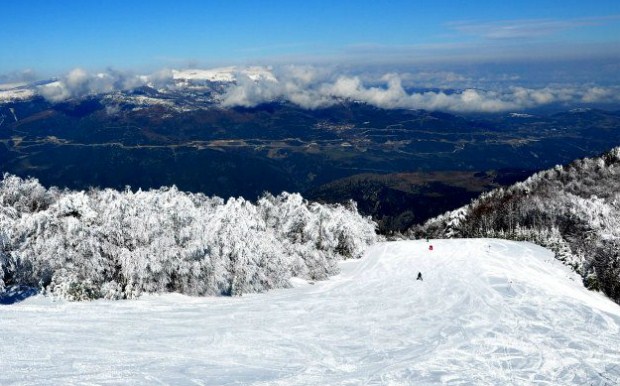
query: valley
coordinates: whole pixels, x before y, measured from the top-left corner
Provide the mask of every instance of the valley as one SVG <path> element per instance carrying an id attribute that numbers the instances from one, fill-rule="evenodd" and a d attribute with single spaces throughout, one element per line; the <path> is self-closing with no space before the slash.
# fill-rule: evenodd
<path id="1" fill-rule="evenodd" d="M 586 109 L 535 115 L 515 114 L 458 115 L 420 110 L 387 110 L 352 102 L 314 110 L 303 109 L 290 104 L 276 102 L 251 108 L 220 108 L 207 104 L 180 112 L 159 103 L 135 105 L 131 96 L 145 91 L 135 90 L 123 99 L 101 96 L 55 104 L 37 98 L 1 105 L 0 112 L 5 119 L 0 127 L 0 160 L 2 172 L 39 178 L 44 184 L 86 190 L 89 186 L 142 189 L 174 185 L 183 190 L 223 196 L 242 196 L 253 199 L 264 192 L 297 191 L 324 202 L 342 202 L 352 198 L 359 202 L 361 211 L 378 219 L 382 233 L 405 229 L 413 224 L 463 204 L 483 191 L 523 179 L 533 172 L 580 157 L 594 155 L 620 142 L 620 114 L 616 112 Z M 416 174 L 434 173 L 431 178 L 396 189 L 397 199 L 376 205 L 381 190 L 391 190 L 387 180 L 396 181 L 403 173 Z M 358 180 L 373 173 L 374 195 L 361 193 L 348 179 Z M 454 175 L 472 177 L 473 190 L 454 183 Z M 494 176 L 476 181 L 477 176 Z M 400 216 L 408 210 L 414 214 Z"/>

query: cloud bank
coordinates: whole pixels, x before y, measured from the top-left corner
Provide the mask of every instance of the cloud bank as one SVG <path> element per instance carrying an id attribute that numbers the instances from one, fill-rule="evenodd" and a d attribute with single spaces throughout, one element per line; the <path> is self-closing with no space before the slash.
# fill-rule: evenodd
<path id="1" fill-rule="evenodd" d="M 620 15 L 610 15 L 602 17 L 575 18 L 571 19 L 540 19 L 508 20 L 481 22 L 464 21 L 447 23 L 447 27 L 466 35 L 478 36 L 487 39 L 520 39 L 535 38 L 553 35 L 560 32 L 582 27 L 595 26 L 600 26 L 620 21 Z"/>
<path id="2" fill-rule="evenodd" d="M 145 85 L 148 79 L 141 77 L 113 70 L 93 74 L 79 68 L 76 68 L 57 81 L 40 86 L 38 89 L 39 94 L 51 102 L 58 102 L 73 98 L 78 98 L 90 95 L 107 93 L 116 91 L 133 89 Z M 156 78 L 157 74 L 152 76 Z"/>
<path id="3" fill-rule="evenodd" d="M 606 87 L 589 85 L 578 86 L 554 85 L 537 88 L 530 88 L 519 86 L 501 86 L 495 90 L 470 87 L 459 89 L 415 90 L 416 79 L 420 79 L 419 74 L 409 74 L 387 73 L 376 79 L 371 78 L 367 79 L 359 75 L 338 75 L 318 76 L 314 68 L 293 68 L 280 74 L 277 81 L 256 82 L 242 77 L 228 87 L 221 100 L 222 106 L 239 106 L 252 107 L 263 103 L 277 100 L 290 102 L 305 108 L 312 109 L 330 106 L 343 100 L 366 103 L 380 108 L 391 109 L 399 108 L 437 110 L 456 112 L 482 112 L 491 113 L 529 109 L 557 103 L 567 104 L 620 103 L 620 88 L 613 86 Z M 428 77 L 445 77 L 457 84 L 461 81 L 469 81 L 468 78 L 452 73 L 440 73 L 435 75 L 424 74 Z M 407 87 L 403 84 L 407 81 L 411 85 Z"/>
<path id="4" fill-rule="evenodd" d="M 276 68 L 267 67 L 225 68 L 202 70 L 162 70 L 149 75 L 141 75 L 111 70 L 93 74 L 81 69 L 75 69 L 55 81 L 36 87 L 36 92 L 51 102 L 59 102 L 69 99 L 133 89 L 143 86 L 150 86 L 163 94 L 185 92 L 211 92 L 213 100 L 223 107 L 253 107 L 263 103 L 278 101 L 292 103 L 307 109 L 323 108 L 345 101 L 359 102 L 386 109 L 396 108 L 489 113 L 524 110 L 555 104 L 572 105 L 620 103 L 620 87 L 615 85 L 579 84 L 556 84 L 534 87 L 518 85 L 521 76 L 513 74 L 493 74 L 480 77 L 443 70 L 432 71 L 394 72 L 364 71 L 312 66 L 289 65 Z"/>

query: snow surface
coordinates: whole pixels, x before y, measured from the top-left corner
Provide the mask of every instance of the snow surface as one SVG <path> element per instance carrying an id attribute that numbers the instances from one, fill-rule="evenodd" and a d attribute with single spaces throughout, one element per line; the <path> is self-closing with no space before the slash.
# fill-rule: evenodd
<path id="1" fill-rule="evenodd" d="M 0 384 L 241 384 L 308 385 L 331 384 L 540 384 L 616 384 L 620 382 L 620 307 L 599 294 L 582 287 L 579 277 L 553 258 L 551 252 L 532 244 L 488 239 L 387 242 L 373 246 L 362 260 L 343 262 L 341 275 L 313 285 L 300 279 L 293 280 L 293 288 L 234 298 L 195 298 L 179 295 L 148 296 L 134 301 L 55 302 L 38 295 L 16 304 L 0 308 Z M 415 281 L 418 271 L 423 273 L 424 281 Z"/>
<path id="2" fill-rule="evenodd" d="M 196 69 L 176 70 L 172 70 L 173 79 L 178 80 L 205 80 L 215 82 L 232 82 L 235 80 L 234 73 L 234 67 L 222 67 L 224 68 L 204 69 Z"/>
<path id="3" fill-rule="evenodd" d="M 32 98 L 35 94 L 34 90 L 26 89 L 11 89 L 9 90 L 0 90 L 0 102 L 7 102 L 25 100 Z"/>
<path id="4" fill-rule="evenodd" d="M 515 112 L 511 113 L 510 112 L 509 116 L 515 118 L 530 118 L 534 117 L 534 115 L 523 113 L 513 113 Z"/>
<path id="5" fill-rule="evenodd" d="M 266 81 L 277 82 L 277 80 L 271 71 L 267 68 L 256 66 L 241 68 L 230 66 L 231 67 L 226 67 L 207 69 L 196 69 L 172 70 L 173 79 L 178 80 L 194 81 L 196 80 L 216 82 L 232 82 L 236 81 L 235 73 L 243 74 L 253 81 L 266 80 Z"/>

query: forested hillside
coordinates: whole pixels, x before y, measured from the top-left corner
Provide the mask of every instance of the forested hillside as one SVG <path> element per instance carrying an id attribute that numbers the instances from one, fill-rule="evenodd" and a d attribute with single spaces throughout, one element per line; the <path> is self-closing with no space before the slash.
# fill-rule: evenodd
<path id="1" fill-rule="evenodd" d="M 515 184 L 508 188 L 500 188 L 484 194 L 466 206 L 439 216 L 409 230 L 409 237 L 494 237 L 518 240 L 528 240 L 552 249 L 558 258 L 570 265 L 583 276 L 586 287 L 602 291 L 620 304 L 620 146 L 598 157 L 581 159 L 565 166 L 559 166 L 536 174 L 523 182 Z"/>
<path id="2" fill-rule="evenodd" d="M 34 179 L 25 179 L 5 174 L 0 186 L 0 291 L 18 287 L 36 288 L 46 293 L 72 300 L 134 298 L 143 293 L 176 292 L 193 295 L 237 295 L 288 286 L 292 275 L 317 281 L 338 272 L 337 260 L 360 257 L 366 247 L 377 240 L 374 222 L 359 215 L 354 202 L 347 206 L 309 203 L 298 194 L 265 195 L 255 203 L 239 198 L 224 199 L 197 194 L 185 193 L 173 187 L 146 191 L 118 191 L 113 189 L 81 191 L 47 189 Z"/>

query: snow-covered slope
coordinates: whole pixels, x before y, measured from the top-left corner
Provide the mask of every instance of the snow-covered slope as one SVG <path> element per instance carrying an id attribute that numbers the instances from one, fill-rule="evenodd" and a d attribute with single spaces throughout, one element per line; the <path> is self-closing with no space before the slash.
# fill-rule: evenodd
<path id="1" fill-rule="evenodd" d="M 204 80 L 214 82 L 233 82 L 235 79 L 234 75 L 235 67 L 222 67 L 224 68 L 204 69 L 172 70 L 173 79 L 178 80 Z"/>
<path id="2" fill-rule="evenodd" d="M 105 383 L 156 384 L 352 384 L 551 384 L 618 384 L 620 375 L 620 307 L 599 294 L 582 288 L 580 277 L 554 259 L 551 252 L 532 244 L 486 239 L 390 242 L 373 246 L 362 260 L 343 262 L 341 275 L 313 285 L 298 280 L 295 288 L 242 297 L 194 298 L 179 295 L 151 296 L 135 301 L 97 301 L 86 303 L 51 302 L 48 298 L 34 297 L 15 305 L 0 307 L 0 384 L 101 384 Z M 423 273 L 424 281 L 415 281 L 418 271 Z"/>
<path id="3" fill-rule="evenodd" d="M 423 224 L 413 226 L 407 233 L 408 237 L 463 238 L 473 238 L 488 237 L 530 241 L 549 248 L 555 252 L 556 258 L 565 262 L 582 275 L 584 283 L 590 288 L 600 290 L 620 305 L 620 147 L 616 147 L 596 157 L 579 159 L 565 165 L 558 165 L 530 176 L 527 180 L 486 192 L 466 205 L 428 220 Z"/>
<path id="4" fill-rule="evenodd" d="M 0 89 L 0 103 L 13 101 L 26 100 L 32 98 L 35 94 L 33 90 L 24 88 L 16 88 L 14 89 Z"/>
<path id="5" fill-rule="evenodd" d="M 254 81 L 264 80 L 266 81 L 277 82 L 277 80 L 269 68 L 254 66 L 239 68 L 232 66 L 230 67 L 224 67 L 208 69 L 194 69 L 172 70 L 173 79 L 178 82 L 197 81 L 224 82 L 233 82 L 237 80 L 236 74 L 241 74 Z"/>

